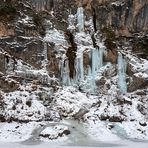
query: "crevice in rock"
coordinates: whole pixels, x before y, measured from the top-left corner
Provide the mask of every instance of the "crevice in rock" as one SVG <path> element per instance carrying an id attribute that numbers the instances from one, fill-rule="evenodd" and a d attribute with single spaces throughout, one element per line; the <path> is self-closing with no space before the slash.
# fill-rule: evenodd
<path id="1" fill-rule="evenodd" d="M 96 17 L 96 12 L 95 8 L 91 5 L 92 13 L 93 18 L 93 22 L 94 32 L 98 31 L 97 30 L 96 19 L 97 15 Z"/>
<path id="2" fill-rule="evenodd" d="M 77 46 L 75 42 L 74 43 L 74 38 L 73 34 L 69 31 L 66 31 L 65 34 L 69 43 L 70 43 L 70 46 L 67 51 L 66 55 L 68 59 L 69 68 L 70 72 L 69 73 L 70 78 L 72 78 L 73 79 L 76 74 L 75 65 L 75 60 L 76 56 Z"/>

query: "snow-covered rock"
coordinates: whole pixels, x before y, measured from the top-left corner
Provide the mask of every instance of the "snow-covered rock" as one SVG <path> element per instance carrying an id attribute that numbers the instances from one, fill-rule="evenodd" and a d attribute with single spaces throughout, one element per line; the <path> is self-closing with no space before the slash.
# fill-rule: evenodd
<path id="1" fill-rule="evenodd" d="M 64 139 L 67 137 L 65 136 L 70 134 L 70 131 L 68 127 L 63 125 L 56 125 L 52 127 L 47 127 L 40 133 L 40 137 L 42 137 L 42 139 L 47 138 L 50 140 L 55 140 L 62 137 L 64 141 Z"/>
<path id="2" fill-rule="evenodd" d="M 82 113 L 79 117 L 80 118 L 81 118 L 83 114 L 82 112 L 84 111 L 84 115 L 86 110 L 86 112 L 87 112 L 91 106 L 92 105 L 92 101 L 88 98 L 86 93 L 82 93 L 77 90 L 76 88 L 72 87 L 64 87 L 64 88 L 59 90 L 59 91 L 55 93 L 53 103 L 52 101 L 53 105 L 53 108 L 58 111 L 61 116 L 66 117 L 73 117 L 77 116 L 76 119 L 78 116 L 78 112 L 80 115 L 80 111 Z"/>

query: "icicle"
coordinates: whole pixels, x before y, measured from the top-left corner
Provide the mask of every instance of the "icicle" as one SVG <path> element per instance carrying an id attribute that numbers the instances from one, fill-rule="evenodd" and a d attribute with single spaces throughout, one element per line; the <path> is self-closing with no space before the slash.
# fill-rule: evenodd
<path id="1" fill-rule="evenodd" d="M 99 50 L 98 53 L 99 51 L 98 56 L 99 56 L 98 58 L 99 62 L 98 60 L 99 64 L 99 68 L 101 68 L 103 65 L 103 56 L 105 51 L 105 47 L 103 46 L 99 46 Z"/>
<path id="2" fill-rule="evenodd" d="M 119 53 L 118 58 L 118 77 L 119 75 L 118 81 L 118 85 L 121 93 L 124 94 L 127 92 L 126 76 L 126 72 L 127 64 L 126 59 L 124 59 L 121 53 Z"/>
<path id="3" fill-rule="evenodd" d="M 92 66 L 92 75 L 95 76 L 96 76 L 96 75 L 98 71 L 103 65 L 103 59 L 104 49 L 102 46 L 101 48 L 97 49 L 99 48 L 93 49 L 91 51 L 91 55 L 92 63 L 91 68 Z"/>
<path id="4" fill-rule="evenodd" d="M 69 29 L 72 33 L 73 30 L 75 30 L 75 16 L 73 15 L 69 15 L 68 18 L 68 31 Z"/>
<path id="5" fill-rule="evenodd" d="M 80 64 L 79 69 L 80 67 L 80 80 L 83 81 L 84 79 L 84 71 L 83 58 L 83 52 L 81 52 L 81 55 L 79 59 Z"/>
<path id="6" fill-rule="evenodd" d="M 6 73 L 10 73 L 13 72 L 14 62 L 10 57 L 8 62 L 9 63 L 5 62 L 6 64 L 5 65 Z"/>
<path id="7" fill-rule="evenodd" d="M 76 54 L 78 54 L 76 60 L 76 65 L 75 63 L 76 67 L 76 78 L 79 82 L 84 80 L 84 71 L 83 58 L 83 50 L 80 50 L 82 51 L 78 51 L 80 52 Z"/>
<path id="8" fill-rule="evenodd" d="M 44 57 L 44 60 L 42 62 L 42 68 L 45 70 L 47 70 L 48 61 L 47 52 L 47 44 L 48 43 L 44 42 L 44 46 L 43 53 L 42 53 Z"/>
<path id="9" fill-rule="evenodd" d="M 77 10 L 77 23 L 79 24 L 77 24 L 79 31 L 80 32 L 84 31 L 84 11 L 83 7 L 79 7 Z"/>
<path id="10" fill-rule="evenodd" d="M 64 59 L 66 58 L 64 56 L 61 62 L 61 72 L 62 84 L 66 86 L 69 86 L 70 84 L 69 70 L 68 61 Z"/>

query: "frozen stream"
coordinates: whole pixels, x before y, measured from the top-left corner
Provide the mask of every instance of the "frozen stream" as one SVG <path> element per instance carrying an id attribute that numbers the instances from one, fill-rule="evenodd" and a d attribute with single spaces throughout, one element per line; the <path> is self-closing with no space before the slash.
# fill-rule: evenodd
<path id="1" fill-rule="evenodd" d="M 108 147 L 119 146 L 120 144 L 111 143 L 96 141 L 90 138 L 81 124 L 80 124 L 76 121 L 75 121 L 70 120 L 66 121 L 66 123 L 58 123 L 58 125 L 64 125 L 68 127 L 71 132 L 70 136 L 69 134 L 68 136 L 68 140 L 65 140 L 67 141 L 61 143 L 61 145 L 68 146 L 81 146 L 85 147 L 83 146 L 89 147 L 87 146 L 94 147 Z M 57 123 L 49 123 L 46 125 L 36 129 L 32 132 L 32 136 L 28 139 L 27 140 L 22 142 L 21 144 L 26 145 L 37 145 L 42 143 L 42 141 L 40 139 L 39 135 L 43 129 L 44 130 L 47 127 L 49 127 L 57 125 Z"/>
<path id="2" fill-rule="evenodd" d="M 22 142 L 8 143 L 6 143 L 0 142 L 0 148 L 11 148 L 9 147 L 18 148 L 59 148 L 81 148 L 85 147 L 89 148 L 98 147 L 104 147 L 117 148 L 121 147 L 122 148 L 132 148 L 130 147 L 139 148 L 146 148 L 148 147 L 148 143 L 146 142 L 138 141 L 134 141 L 126 139 L 126 137 L 122 137 L 119 133 L 119 137 L 123 139 L 121 139 L 117 141 L 109 142 L 96 141 L 90 138 L 84 128 L 83 125 L 80 124 L 76 121 L 75 121 L 70 120 L 59 123 L 48 123 L 37 128 L 32 132 L 32 136 L 28 139 Z M 55 142 L 57 143 L 49 142 L 44 142 L 40 140 L 39 134 L 47 127 L 49 127 L 57 125 L 64 125 L 68 127 L 71 132 L 70 136 L 69 134 L 67 140 L 63 142 L 64 141 Z"/>

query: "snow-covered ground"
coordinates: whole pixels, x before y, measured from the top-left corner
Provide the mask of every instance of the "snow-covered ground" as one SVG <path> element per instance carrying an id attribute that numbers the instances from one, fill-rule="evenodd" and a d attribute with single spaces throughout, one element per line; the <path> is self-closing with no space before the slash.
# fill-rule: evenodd
<path id="1" fill-rule="evenodd" d="M 23 145 L 19 143 L 0 143 L 0 147 L 3 148 L 11 148 L 9 147 L 18 148 L 50 148 L 48 147 L 55 148 L 84 148 L 84 146 L 77 146 L 75 145 L 71 146 L 73 145 L 68 146 L 64 145 L 65 146 L 61 146 L 60 143 L 56 145 L 49 143 L 45 142 L 47 143 L 43 143 L 36 145 L 37 144 L 33 145 Z M 131 147 L 136 148 L 146 148 L 148 147 L 148 143 L 146 142 L 135 142 L 123 140 L 122 142 L 122 140 L 114 143 L 108 144 L 101 144 L 101 142 L 99 146 L 99 144 L 96 146 L 95 147 L 100 147 L 104 148 L 102 147 L 115 148 L 133 148 Z M 93 146 L 89 145 L 91 146 L 87 146 L 87 148 L 94 148 Z"/>
<path id="2" fill-rule="evenodd" d="M 0 123 L 0 141 L 5 142 L 18 142 L 23 141 L 27 139 L 31 136 L 33 130 L 39 126 L 39 124 L 35 122 L 32 122 L 24 124 L 13 122 L 11 123 Z"/>

